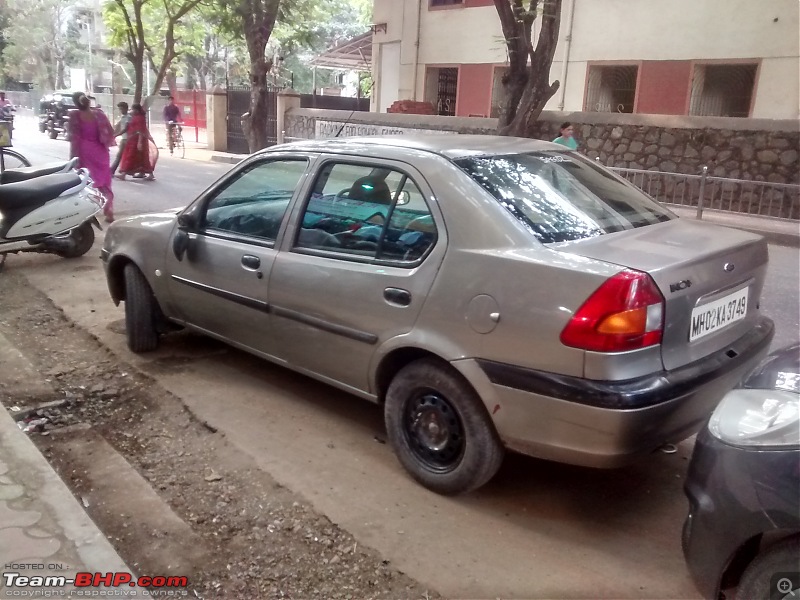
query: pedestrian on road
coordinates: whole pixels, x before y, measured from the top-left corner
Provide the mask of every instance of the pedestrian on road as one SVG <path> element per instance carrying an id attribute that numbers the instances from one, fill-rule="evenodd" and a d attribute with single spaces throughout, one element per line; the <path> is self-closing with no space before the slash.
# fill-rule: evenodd
<path id="1" fill-rule="evenodd" d="M 117 155 L 111 167 L 111 173 L 114 174 L 121 161 L 127 140 L 127 131 L 131 116 L 128 112 L 129 107 L 127 103 L 123 101 L 117 104 L 117 106 L 120 111 L 120 118 L 117 122 L 114 129 L 115 137 L 119 138 Z"/>
<path id="2" fill-rule="evenodd" d="M 5 92 L 0 92 L 0 120 L 5 120 L 9 122 L 9 139 L 12 137 L 14 112 L 16 110 L 12 102 L 6 98 Z"/>
<path id="3" fill-rule="evenodd" d="M 124 181 L 127 175 L 142 176 L 149 180 L 154 180 L 154 171 L 158 153 L 156 145 L 147 127 L 145 113 L 140 104 L 134 104 L 131 108 L 131 117 L 128 127 L 128 138 L 119 168 L 120 173 L 115 176 Z"/>
<path id="4" fill-rule="evenodd" d="M 173 154 L 174 144 L 174 138 L 173 131 L 175 127 L 180 127 L 179 123 L 182 122 L 180 108 L 175 103 L 174 96 L 169 96 L 168 103 L 163 110 L 163 116 L 166 127 L 167 143 L 171 155 Z"/>
<path id="5" fill-rule="evenodd" d="M 574 136 L 574 128 L 570 122 L 563 122 L 559 129 L 560 135 L 552 141 L 554 142 L 563 145 L 573 150 L 577 150 L 578 144 Z"/>
<path id="6" fill-rule="evenodd" d="M 109 147 L 116 145 L 114 133 L 114 129 L 106 115 L 98 108 L 91 108 L 89 99 L 84 92 L 76 92 L 72 98 L 78 110 L 70 111 L 68 123 L 70 138 L 70 158 L 78 157 L 78 166 L 88 170 L 95 188 L 102 193 L 106 200 L 104 211 L 106 222 L 113 222 L 113 193 L 111 187 L 112 180 Z"/>

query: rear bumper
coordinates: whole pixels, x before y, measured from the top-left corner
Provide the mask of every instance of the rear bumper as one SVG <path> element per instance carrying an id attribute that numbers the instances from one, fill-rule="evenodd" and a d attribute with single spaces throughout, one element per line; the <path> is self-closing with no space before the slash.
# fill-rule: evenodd
<path id="1" fill-rule="evenodd" d="M 457 361 L 453 364 L 472 382 L 485 402 L 501 438 L 508 447 L 526 454 L 567 463 L 597 467 L 613 467 L 620 466 L 667 443 L 679 442 L 698 431 L 720 399 L 766 356 L 774 331 L 773 321 L 762 316 L 753 329 L 737 341 L 708 357 L 675 370 L 624 381 L 597 381 L 549 373 L 481 360 Z"/>

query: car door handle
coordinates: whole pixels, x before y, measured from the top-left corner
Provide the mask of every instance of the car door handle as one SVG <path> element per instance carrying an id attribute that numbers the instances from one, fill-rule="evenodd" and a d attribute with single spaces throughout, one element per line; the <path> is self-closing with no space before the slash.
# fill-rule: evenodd
<path id="1" fill-rule="evenodd" d="M 260 258 L 256 256 L 250 255 L 244 255 L 241 260 L 241 263 L 244 269 L 256 271 L 259 267 L 260 269 L 261 263 Z"/>
<path id="2" fill-rule="evenodd" d="M 405 289 L 389 287 L 384 290 L 384 297 L 387 302 L 401 306 L 406 306 L 410 305 L 412 298 L 411 293 Z"/>

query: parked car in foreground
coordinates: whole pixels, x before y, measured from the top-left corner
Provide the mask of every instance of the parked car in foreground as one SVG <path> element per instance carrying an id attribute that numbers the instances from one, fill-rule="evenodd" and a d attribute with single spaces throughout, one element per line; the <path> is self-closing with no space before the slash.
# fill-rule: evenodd
<path id="1" fill-rule="evenodd" d="M 137 352 L 152 350 L 172 324 L 188 327 L 378 403 L 384 407 L 388 438 L 403 465 L 423 486 L 451 495 L 480 487 L 496 473 L 506 448 L 548 459 L 589 466 L 614 467 L 695 433 L 724 394 L 765 355 L 773 333 L 772 322 L 758 313 L 768 257 L 763 237 L 679 218 L 607 169 L 557 145 L 533 140 L 491 136 L 424 136 L 310 141 L 274 147 L 247 158 L 185 209 L 115 221 L 106 234 L 103 255 L 112 299 L 125 304 L 129 348 Z"/>
<path id="2" fill-rule="evenodd" d="M 685 489 L 690 502 L 690 509 L 683 530 L 683 547 L 687 563 L 697 585 L 705 597 L 716 600 L 723 590 L 737 587 L 736 598 L 752 599 L 794 597 L 799 597 L 800 587 L 800 343 L 771 354 L 738 388 L 726 395 L 697 438 Z"/>

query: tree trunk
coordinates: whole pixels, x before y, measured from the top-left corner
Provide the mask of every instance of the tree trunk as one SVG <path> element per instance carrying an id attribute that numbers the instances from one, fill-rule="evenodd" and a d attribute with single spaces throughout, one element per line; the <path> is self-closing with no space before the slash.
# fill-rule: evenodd
<path id="1" fill-rule="evenodd" d="M 521 0 L 494 0 L 501 24 L 509 56 L 509 71 L 503 78 L 503 98 L 498 126 L 498 134 L 532 138 L 534 126 L 546 104 L 559 88 L 559 81 L 550 82 L 549 76 L 559 33 L 562 0 L 540 0 L 531 0 L 526 10 Z M 535 49 L 532 42 L 533 25 L 540 8 L 542 25 Z"/>
<path id="2" fill-rule="evenodd" d="M 281 0 L 242 0 L 236 11 L 242 18 L 244 36 L 250 61 L 250 75 L 251 95 L 250 110 L 242 119 L 242 127 L 248 140 L 249 149 L 251 153 L 268 146 L 267 131 L 268 109 L 267 75 L 272 67 L 272 61 L 265 58 L 265 50 L 275 24 Z"/>
<path id="3" fill-rule="evenodd" d="M 144 70 L 143 59 L 139 58 L 138 60 L 132 60 L 134 71 L 134 104 L 141 104 L 142 100 L 144 84 Z"/>
<path id="4" fill-rule="evenodd" d="M 56 85 L 56 89 L 64 89 L 67 87 L 65 83 L 65 65 L 63 59 L 57 59 Z"/>
<path id="5" fill-rule="evenodd" d="M 254 62 L 251 62 L 251 98 L 249 112 L 242 117 L 242 126 L 248 140 L 248 145 L 251 153 L 267 147 L 269 142 L 267 127 L 269 111 L 268 98 L 267 77 L 272 65 L 265 58 L 260 58 Z"/>

